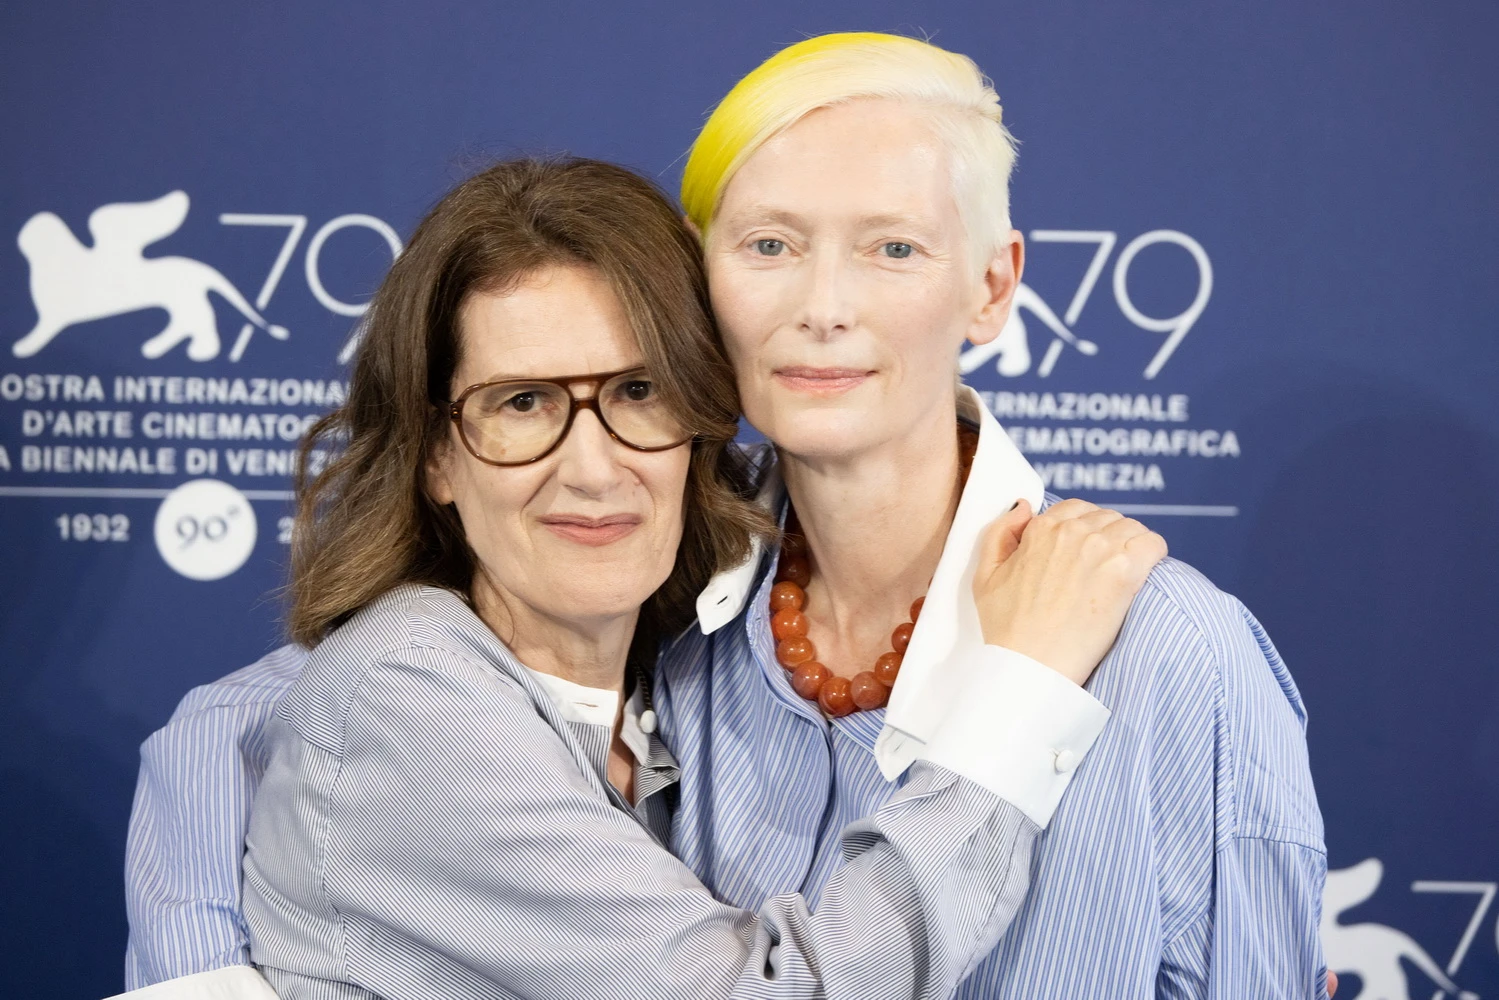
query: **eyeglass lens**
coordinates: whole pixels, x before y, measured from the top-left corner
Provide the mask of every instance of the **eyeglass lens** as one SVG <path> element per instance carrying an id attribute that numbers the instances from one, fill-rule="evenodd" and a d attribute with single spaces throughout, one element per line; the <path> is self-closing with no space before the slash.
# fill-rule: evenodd
<path id="1" fill-rule="evenodd" d="M 491 462 L 516 463 L 534 460 L 556 444 L 565 431 L 574 402 L 570 391 L 555 383 L 514 381 L 495 384 L 478 390 L 466 399 L 462 413 L 464 435 L 470 447 L 482 458 Z M 653 380 L 637 371 L 613 377 L 599 389 L 598 406 L 607 427 L 626 444 L 645 449 L 660 448 L 682 442 L 687 435 L 665 405 Z"/>

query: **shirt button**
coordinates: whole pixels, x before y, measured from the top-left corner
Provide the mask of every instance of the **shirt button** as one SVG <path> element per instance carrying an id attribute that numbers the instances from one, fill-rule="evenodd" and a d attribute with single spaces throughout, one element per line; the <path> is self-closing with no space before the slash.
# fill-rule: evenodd
<path id="1" fill-rule="evenodd" d="M 1078 763 L 1078 757 L 1074 752 L 1065 749 L 1056 752 L 1054 766 L 1056 773 L 1065 775 L 1073 771 Z"/>

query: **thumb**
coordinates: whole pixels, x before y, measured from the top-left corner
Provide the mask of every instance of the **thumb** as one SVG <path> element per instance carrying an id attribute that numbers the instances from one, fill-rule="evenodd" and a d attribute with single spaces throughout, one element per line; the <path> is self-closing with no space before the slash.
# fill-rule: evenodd
<path id="1" fill-rule="evenodd" d="M 1020 499 L 1008 512 L 990 524 L 984 536 L 979 565 L 979 571 L 986 574 L 991 573 L 1011 557 L 1019 547 L 1023 533 L 1034 515 L 1028 500 Z"/>

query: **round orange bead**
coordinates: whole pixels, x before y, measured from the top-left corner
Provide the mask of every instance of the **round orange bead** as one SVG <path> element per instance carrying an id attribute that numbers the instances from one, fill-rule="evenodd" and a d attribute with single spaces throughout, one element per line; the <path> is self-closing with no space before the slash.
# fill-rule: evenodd
<path id="1" fill-rule="evenodd" d="M 810 565 L 807 559 L 801 556 L 783 556 L 778 567 L 777 576 L 778 581 L 788 581 L 795 583 L 798 587 L 805 588 L 810 581 Z"/>
<path id="2" fill-rule="evenodd" d="M 893 687 L 899 674 L 903 658 L 901 653 L 890 652 L 884 654 L 877 659 L 872 671 L 874 678 L 887 687 Z"/>
<path id="3" fill-rule="evenodd" d="M 785 608 L 776 612 L 771 619 L 771 629 L 774 636 L 777 640 L 782 640 L 807 636 L 809 626 L 806 617 L 798 610 L 794 608 Z"/>
<path id="4" fill-rule="evenodd" d="M 851 714 L 856 708 L 851 696 L 851 685 L 849 679 L 834 675 L 827 678 L 821 687 L 818 697 L 818 704 L 827 715 L 837 718 Z"/>
<path id="5" fill-rule="evenodd" d="M 805 537 L 799 533 L 789 532 L 783 535 L 781 548 L 787 555 L 798 556 L 805 556 L 807 549 Z"/>
<path id="6" fill-rule="evenodd" d="M 897 653 L 904 654 L 910 642 L 915 623 L 907 622 L 896 627 L 891 636 L 892 649 Z"/>
<path id="7" fill-rule="evenodd" d="M 870 710 L 879 708 L 885 705 L 888 699 L 889 689 L 877 679 L 874 673 L 867 671 L 855 675 L 850 682 L 850 698 L 860 710 Z"/>
<path id="8" fill-rule="evenodd" d="M 832 673 L 820 662 L 811 660 L 798 665 L 790 676 L 790 683 L 798 695 L 809 700 L 816 700 L 823 686 Z"/>
<path id="9" fill-rule="evenodd" d="M 785 667 L 789 669 L 815 658 L 816 654 L 815 648 L 810 640 L 804 637 L 797 637 L 783 640 L 778 643 L 776 650 L 777 659 Z"/>
<path id="10" fill-rule="evenodd" d="M 770 607 L 773 613 L 788 608 L 800 610 L 804 607 L 805 599 L 805 593 L 800 586 L 788 580 L 777 583 L 773 586 L 770 595 Z"/>
<path id="11" fill-rule="evenodd" d="M 924 603 L 924 596 L 915 600 L 912 605 L 910 611 L 910 618 L 912 623 L 915 623 L 918 619 Z"/>

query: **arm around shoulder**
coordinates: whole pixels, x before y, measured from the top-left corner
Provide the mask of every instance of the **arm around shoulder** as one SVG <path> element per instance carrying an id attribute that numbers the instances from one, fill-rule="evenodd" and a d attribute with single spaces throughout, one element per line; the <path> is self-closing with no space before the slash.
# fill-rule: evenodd
<path id="1" fill-rule="evenodd" d="M 921 763 L 896 799 L 845 833 L 850 862 L 831 881 L 815 914 L 800 896 L 775 896 L 756 913 L 723 905 L 631 817 L 612 806 L 518 689 L 485 664 L 458 662 L 442 651 L 406 650 L 368 672 L 351 701 L 338 745 L 301 748 L 299 765 L 282 771 L 279 750 L 257 810 L 246 867 L 246 901 L 255 958 L 275 985 L 302 976 L 344 979 L 388 998 L 492 996 L 497 986 L 520 996 L 557 999 L 599 994 L 669 997 L 947 997 L 997 940 L 1023 899 L 1037 827 L 1014 807 L 952 772 Z M 276 839 L 287 831 L 305 830 L 308 842 Z M 320 858 L 318 871 L 288 871 Z"/>

